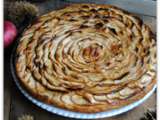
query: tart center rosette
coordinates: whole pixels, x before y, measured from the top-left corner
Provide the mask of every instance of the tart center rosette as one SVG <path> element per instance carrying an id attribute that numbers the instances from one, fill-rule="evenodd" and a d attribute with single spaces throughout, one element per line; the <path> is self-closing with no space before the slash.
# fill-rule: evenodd
<path id="1" fill-rule="evenodd" d="M 25 31 L 20 41 L 17 49 L 16 70 L 18 76 L 24 85 L 26 87 L 30 90 L 32 94 L 48 103 L 53 103 L 54 105 L 76 111 L 85 112 L 95 112 L 107 110 L 119 107 L 128 104 L 141 98 L 152 88 L 155 83 L 156 70 L 155 66 L 156 62 L 156 44 L 151 31 L 143 22 L 136 17 L 124 11 L 112 6 L 92 5 L 83 4 L 81 5 L 72 5 L 64 9 L 49 13 L 41 17 L 31 26 Z"/>

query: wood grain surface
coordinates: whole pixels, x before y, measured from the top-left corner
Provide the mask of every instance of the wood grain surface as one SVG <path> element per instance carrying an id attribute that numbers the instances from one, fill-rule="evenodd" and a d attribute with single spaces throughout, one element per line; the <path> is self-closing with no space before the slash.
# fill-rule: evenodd
<path id="1" fill-rule="evenodd" d="M 10 70 L 10 56 L 12 49 L 14 45 L 11 46 L 11 47 L 4 50 L 4 120 L 17 120 L 17 117 L 22 115 L 23 114 L 30 114 L 34 116 L 35 118 L 35 120 L 75 120 L 73 119 L 67 118 L 56 115 L 48 112 L 40 108 L 33 104 L 28 100 L 24 97 L 18 89 L 13 81 Z M 139 106 L 132 110 L 123 114 L 110 118 L 98 119 L 101 120 L 139 120 L 140 118 L 147 109 L 148 108 L 155 108 L 156 106 L 156 93 L 154 93 L 149 99 Z M 39 7 L 40 11 L 40 14 L 44 14 L 45 13 L 53 10 L 62 8 L 69 3 L 59 0 L 45 0 L 45 2 L 37 2 L 33 4 L 35 4 Z M 142 14 L 138 14 L 136 13 L 145 23 L 149 25 L 153 32 L 156 34 L 156 17 L 151 15 Z M 10 1 L 6 0 L 4 2 L 6 3 Z"/>

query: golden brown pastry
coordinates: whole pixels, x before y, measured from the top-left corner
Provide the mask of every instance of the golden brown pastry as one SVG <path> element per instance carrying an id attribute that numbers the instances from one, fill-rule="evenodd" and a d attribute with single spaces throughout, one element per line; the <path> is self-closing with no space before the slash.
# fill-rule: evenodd
<path id="1" fill-rule="evenodd" d="M 129 13 L 116 7 L 108 5 L 82 4 L 75 4 L 60 10 L 51 12 L 42 16 L 24 32 L 22 37 L 19 42 L 17 50 L 16 67 L 16 71 L 20 81 L 36 98 L 53 105 L 56 106 L 74 111 L 90 113 L 103 111 L 118 108 L 139 100 L 151 90 L 155 84 L 156 68 L 156 42 L 149 27 L 143 23 L 140 19 Z"/>

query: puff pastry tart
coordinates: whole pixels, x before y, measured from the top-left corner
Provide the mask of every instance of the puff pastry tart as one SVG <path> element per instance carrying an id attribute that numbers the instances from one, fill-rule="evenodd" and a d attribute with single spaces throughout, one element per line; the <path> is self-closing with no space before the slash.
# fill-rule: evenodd
<path id="1" fill-rule="evenodd" d="M 40 17 L 31 25 L 28 28 L 23 34 L 19 42 L 16 53 L 16 72 L 18 77 L 22 84 L 34 97 L 47 103 L 56 106 L 74 111 L 89 113 L 104 111 L 121 107 L 136 101 L 143 97 L 152 89 L 156 82 L 155 78 L 156 76 L 156 42 L 149 27 L 142 22 L 139 18 L 125 11 L 113 6 L 107 5 L 83 4 L 74 4 L 63 9 L 51 12 Z"/>

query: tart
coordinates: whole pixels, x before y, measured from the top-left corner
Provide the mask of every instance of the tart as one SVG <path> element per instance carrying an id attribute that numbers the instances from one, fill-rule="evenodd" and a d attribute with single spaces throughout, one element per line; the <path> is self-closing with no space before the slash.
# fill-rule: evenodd
<path id="1" fill-rule="evenodd" d="M 51 12 L 40 17 L 31 25 L 24 32 L 18 44 L 16 52 L 16 59 L 15 63 L 17 76 L 22 85 L 36 98 L 48 104 L 77 112 L 92 113 L 110 110 L 122 107 L 141 99 L 152 89 L 156 82 L 156 42 L 153 34 L 148 26 L 143 23 L 138 17 L 114 6 L 108 5 L 84 4 L 73 4 L 63 9 Z"/>

